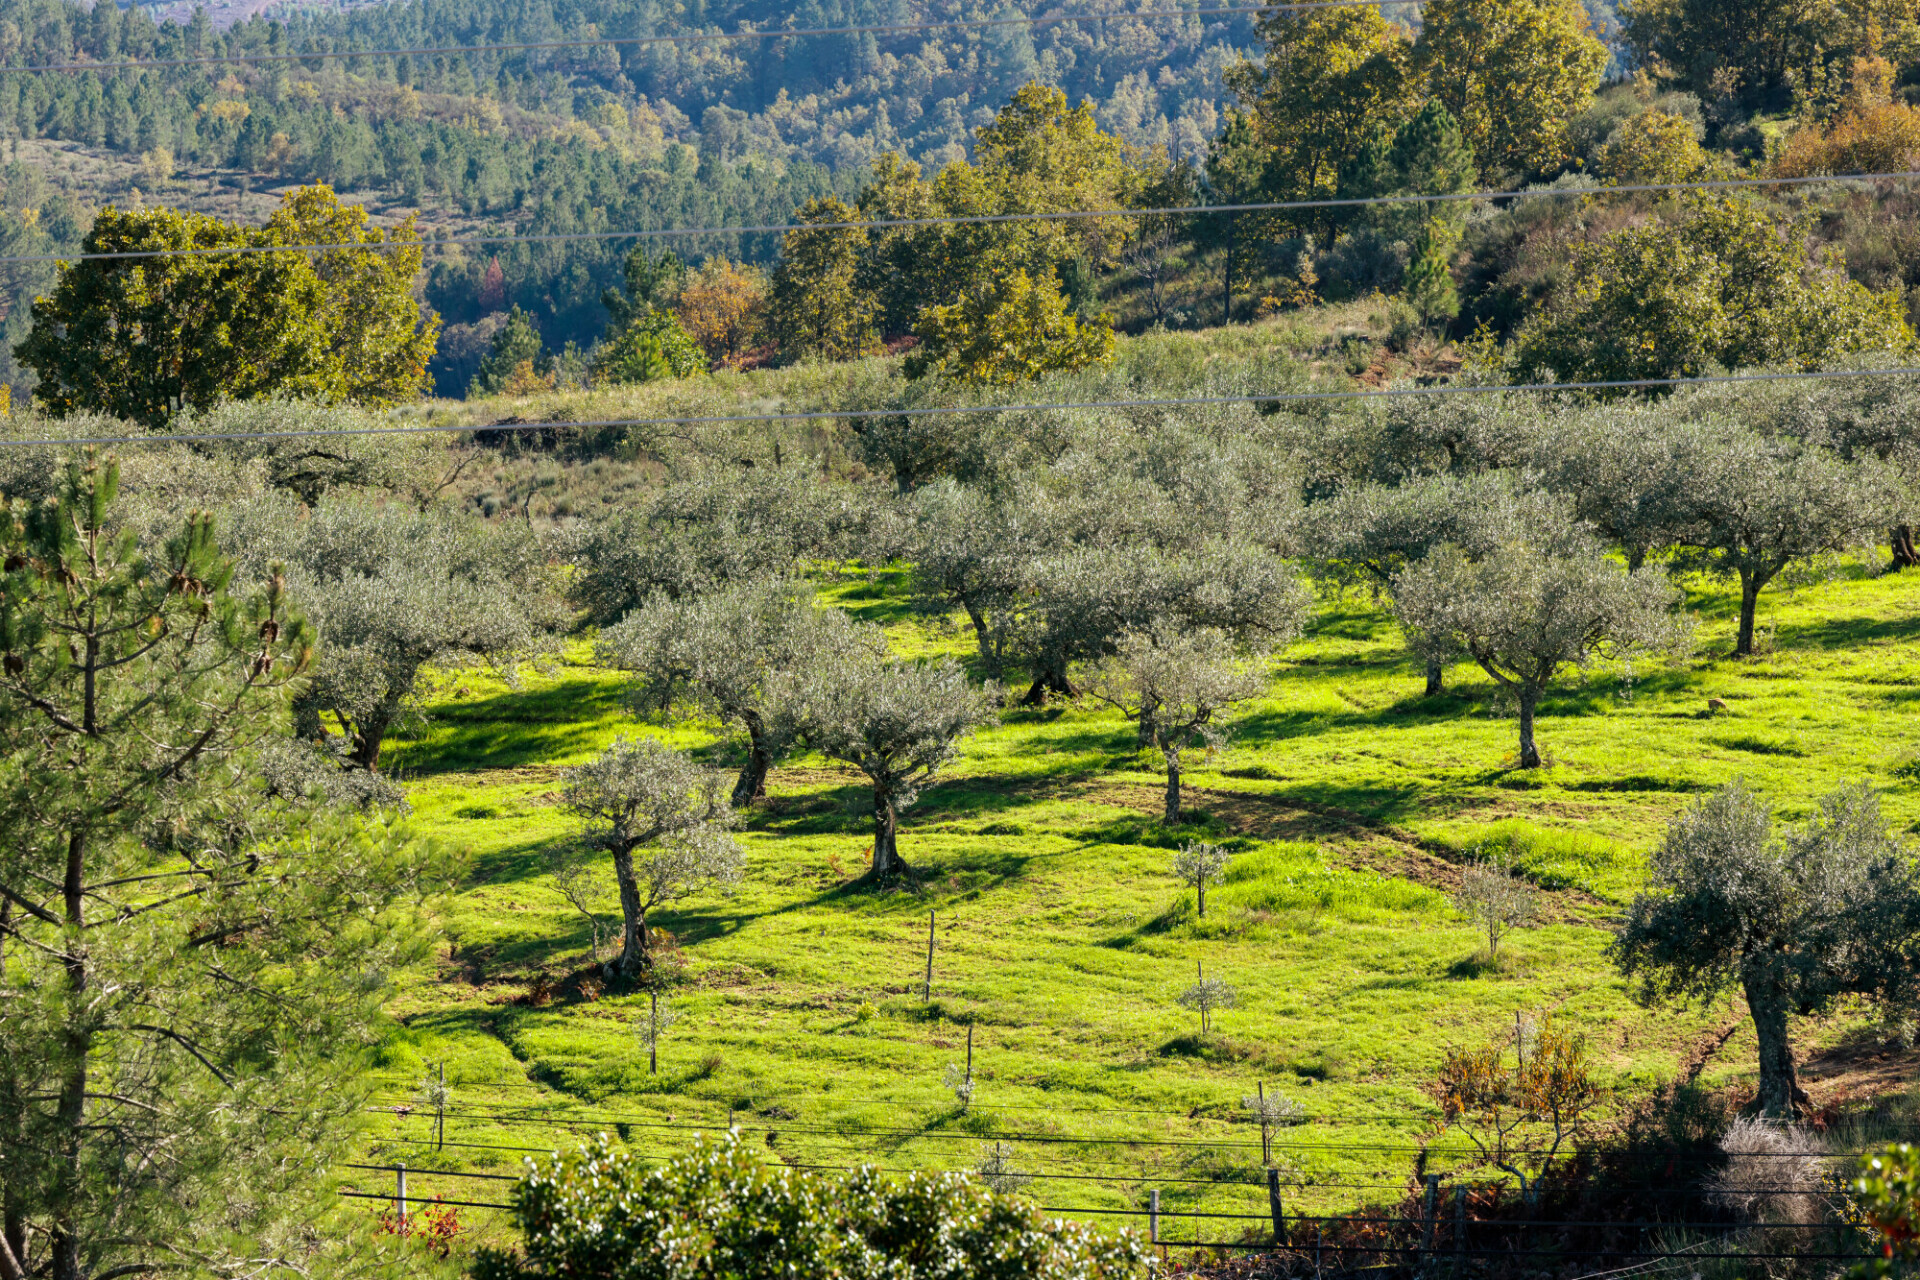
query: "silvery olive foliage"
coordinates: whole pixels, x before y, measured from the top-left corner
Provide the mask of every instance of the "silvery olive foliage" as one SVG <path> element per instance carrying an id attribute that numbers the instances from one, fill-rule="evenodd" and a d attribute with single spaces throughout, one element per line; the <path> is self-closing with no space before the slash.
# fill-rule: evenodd
<path id="1" fill-rule="evenodd" d="M 975 1167 L 975 1174 L 983 1184 L 995 1192 L 1004 1195 L 1014 1194 L 1022 1190 L 1033 1181 L 1033 1176 L 1016 1170 L 1014 1164 L 1016 1153 L 1011 1143 L 996 1141 L 983 1145 L 981 1159 Z"/>
<path id="2" fill-rule="evenodd" d="M 1920 986 L 1920 880 L 1912 852 L 1890 831 L 1872 791 L 1864 785 L 1843 788 L 1823 798 L 1818 815 L 1776 833 L 1766 802 L 1737 781 L 1694 804 L 1671 822 L 1650 863 L 1650 888 L 1636 898 L 1610 952 L 1643 1001 L 1712 999 L 1735 987 L 1743 993 L 1759 1038 L 1759 1106 L 1768 1116 L 1789 1116 L 1806 1100 L 1798 1086 L 1789 1035 L 1791 1015 L 1820 1012 L 1845 994 L 1896 1005 L 1910 1002 Z"/>
<path id="3" fill-rule="evenodd" d="M 263 575 L 271 563 L 281 563 L 321 635 L 313 679 L 294 702 L 296 733 L 307 741 L 339 739 L 342 757 L 358 768 L 377 769 L 384 740 L 396 727 L 421 721 L 421 699 L 431 689 L 429 672 L 480 662 L 508 672 L 546 646 L 558 621 L 546 558 L 537 542 L 522 530 L 443 510 L 420 512 L 394 507 L 329 502 L 304 515 L 283 499 L 236 506 L 225 542 L 235 550 L 245 573 Z"/>
<path id="4" fill-rule="evenodd" d="M 777 678 L 834 654 L 860 649 L 884 653 L 884 641 L 877 628 L 858 626 L 841 611 L 820 606 L 805 583 L 779 579 L 745 579 L 722 585 L 709 592 L 677 599 L 661 593 L 598 636 L 595 652 L 599 662 L 634 674 L 628 697 L 636 711 L 713 715 L 747 734 L 747 756 L 732 792 L 731 804 L 740 809 L 764 797 L 767 773 L 789 744 L 779 731 L 782 722 L 772 701 Z"/>
<path id="5" fill-rule="evenodd" d="M 994 691 L 972 687 L 962 669 L 950 660 L 928 663 L 905 661 L 861 645 L 823 656 L 819 660 L 780 674 L 773 682 L 781 736 L 798 738 L 810 748 L 861 770 L 870 781 L 875 826 L 870 878 L 885 882 L 910 872 L 897 845 L 899 816 L 958 754 L 961 741 L 993 718 Z"/>
<path id="6" fill-rule="evenodd" d="M 910 586 L 921 608 L 941 612 L 957 608 L 964 612 L 974 632 L 983 671 L 995 679 L 1004 671 L 1013 637 L 1013 625 L 1034 559 L 1052 549 L 1064 535 L 1057 513 L 1035 488 L 1023 484 L 1001 495 L 942 479 L 915 492 L 909 500 L 899 555 L 910 564 Z"/>
<path id="7" fill-rule="evenodd" d="M 1849 463 L 1828 452 L 1793 441 L 1764 439 L 1741 427 L 1712 424 L 1679 429 L 1664 491 L 1665 521 L 1674 531 L 1678 566 L 1732 578 L 1740 584 L 1741 602 L 1735 653 L 1751 654 L 1759 593 L 1790 564 L 1822 553 L 1843 551 L 1879 537 L 1900 510 L 1900 496 L 1890 469 L 1871 461 Z"/>
<path id="8" fill-rule="evenodd" d="M 1199 1013 L 1203 1035 L 1211 1032 L 1212 1015 L 1218 1010 L 1236 1008 L 1238 1000 L 1237 989 L 1222 980 L 1199 976 L 1195 983 L 1186 988 L 1175 998 L 1180 1007 Z"/>
<path id="9" fill-rule="evenodd" d="M 1519 768 L 1538 768 L 1542 761 L 1533 734 L 1538 702 L 1564 667 L 1588 665 L 1596 656 L 1681 649 L 1690 633 L 1675 611 L 1679 595 L 1659 570 L 1649 566 L 1631 574 L 1606 556 L 1591 535 L 1574 528 L 1551 538 L 1511 543 L 1477 560 L 1448 547 L 1439 549 L 1401 571 L 1393 584 L 1395 612 L 1415 651 L 1430 662 L 1469 658 L 1515 698 L 1519 715 Z"/>
<path id="10" fill-rule="evenodd" d="M 1556 530 L 1567 522 L 1565 504 L 1504 472 L 1443 472 L 1397 484 L 1356 484 L 1304 509 L 1293 536 L 1316 579 L 1336 587 L 1364 586 L 1377 595 L 1391 593 L 1397 576 L 1409 565 L 1444 546 L 1473 561 L 1509 543 Z M 1431 661 L 1426 672 L 1428 697 L 1442 692 L 1443 666 Z"/>
<path id="11" fill-rule="evenodd" d="M 1166 772 L 1164 821 L 1171 825 L 1181 821 L 1182 768 L 1185 749 L 1197 742 L 1214 751 L 1225 743 L 1229 733 L 1223 717 L 1233 706 L 1259 695 L 1265 688 L 1268 670 L 1266 649 L 1250 650 L 1236 643 L 1232 635 L 1220 628 L 1186 625 L 1164 617 L 1139 630 L 1129 630 L 1118 636 L 1113 654 L 1089 673 L 1083 684 L 1087 692 L 1137 721 L 1143 743 L 1161 752 Z"/>
<path id="12" fill-rule="evenodd" d="M 1122 635 L 1155 627 L 1204 629 L 1221 633 L 1244 646 L 1270 646 L 1290 642 L 1303 625 L 1312 600 L 1293 569 L 1278 555 L 1256 544 L 1215 539 L 1178 551 L 1119 545 L 1086 546 L 1035 562 L 1030 569 L 1028 599 L 1016 627 L 1016 648 L 1036 674 L 1025 700 L 1038 703 L 1048 692 L 1072 693 L 1071 668 L 1112 656 Z"/>
<path id="13" fill-rule="evenodd" d="M 1206 895 L 1208 886 L 1224 882 L 1226 869 L 1231 859 L 1231 854 L 1220 846 L 1203 841 L 1189 841 L 1171 859 L 1171 870 L 1177 880 L 1196 891 L 1197 899 L 1196 916 L 1204 918 L 1206 912 Z"/>
<path id="14" fill-rule="evenodd" d="M 730 888 L 743 876 L 744 855 L 731 833 L 739 824 L 728 801 L 725 775 L 699 766 L 689 757 L 650 738 L 621 738 L 588 764 L 567 770 L 560 803 L 582 823 L 585 843 L 611 853 L 623 914 L 622 952 L 612 966 L 626 978 L 638 977 L 653 964 L 648 912 L 711 887 Z"/>
<path id="15" fill-rule="evenodd" d="M 1110 1236 L 994 1190 L 967 1172 L 891 1176 L 869 1167 L 838 1175 L 769 1167 L 731 1135 L 713 1141 L 699 1135 L 690 1150 L 649 1169 L 641 1157 L 600 1136 L 582 1150 L 533 1169 L 512 1194 L 522 1247 L 513 1253 L 483 1249 L 473 1273 L 476 1280 L 560 1280 L 564 1277 L 618 1276 L 625 1280 L 783 1280 L 798 1276 L 869 1280 L 1131 1280 L 1151 1274 L 1149 1246 L 1132 1232 Z"/>
<path id="16" fill-rule="evenodd" d="M 570 556 L 577 569 L 568 594 L 592 624 L 611 625 L 659 594 L 680 599 L 736 581 L 789 575 L 802 559 L 841 559 L 860 546 L 875 509 L 862 489 L 824 481 L 816 470 L 796 466 L 729 469 L 712 466 L 654 489 L 639 502 L 584 524 L 574 536 Z"/>
<path id="17" fill-rule="evenodd" d="M 1501 862 L 1482 859 L 1462 868 L 1460 886 L 1451 897 L 1454 908 L 1474 921 L 1486 938 L 1486 956 L 1498 956 L 1500 942 L 1506 931 L 1533 923 L 1539 912 L 1539 893 L 1531 883 Z"/>

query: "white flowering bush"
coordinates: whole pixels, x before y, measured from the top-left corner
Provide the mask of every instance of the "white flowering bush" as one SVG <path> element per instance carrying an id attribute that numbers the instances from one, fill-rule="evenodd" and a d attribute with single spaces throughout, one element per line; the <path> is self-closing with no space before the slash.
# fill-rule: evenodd
<path id="1" fill-rule="evenodd" d="M 511 1194 L 522 1243 L 516 1251 L 482 1250 L 473 1273 L 476 1280 L 769 1280 L 799 1276 L 836 1280 L 1119 1280 L 1149 1273 L 1148 1246 L 1131 1232 L 1112 1237 L 1076 1223 L 1047 1219 L 1031 1205 L 995 1191 L 964 1172 L 886 1177 L 869 1167 L 836 1176 L 765 1166 L 732 1137 L 696 1140 L 691 1151 L 648 1169 L 637 1155 L 613 1146 L 603 1134 L 594 1145 L 531 1170 Z"/>

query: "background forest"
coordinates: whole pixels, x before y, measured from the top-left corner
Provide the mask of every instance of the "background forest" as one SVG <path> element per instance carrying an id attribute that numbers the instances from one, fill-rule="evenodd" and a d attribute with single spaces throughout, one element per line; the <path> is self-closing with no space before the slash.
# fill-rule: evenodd
<path id="1" fill-rule="evenodd" d="M 1252 19 L 1108 20 L 922 33 L 491 53 L 0 78 L 0 133 L 8 139 L 0 248 L 7 256 L 74 248 L 100 205 L 157 203 L 257 221 L 292 184 L 326 182 L 388 222 L 417 209 L 428 232 L 515 231 L 534 235 L 620 228 L 782 223 L 809 197 L 857 191 L 876 158 L 893 151 L 932 169 L 967 154 L 972 132 L 1033 79 L 1093 103 L 1102 126 L 1122 139 L 1201 169 L 1235 99 L 1227 72 L 1263 43 Z M 412 3 L 251 19 L 221 32 L 201 13 L 183 25 L 153 23 L 146 8 L 89 7 L 57 0 L 9 0 L 0 7 L 0 63 L 19 65 L 274 51 L 547 41 L 583 33 L 616 36 L 1006 17 L 1013 8 L 953 3 L 632 3 L 579 11 L 565 4 Z M 551 350 L 591 346 L 607 327 L 600 293 L 620 280 L 625 244 L 592 243 L 439 250 L 430 260 L 422 297 L 447 323 L 433 369 L 441 395 L 460 395 L 511 306 L 523 307 Z M 0 375 L 23 394 L 33 382 L 10 353 L 28 329 L 26 304 L 51 282 L 51 263 L 0 263 Z M 779 252 L 777 236 L 683 242 L 683 258 L 717 255 L 769 268 Z M 1588 0 L 1598 30 L 1611 38 L 1619 29 L 1605 0 Z M 1388 17 L 1416 22 L 1414 6 L 1386 6 Z M 1615 46 L 1611 68 L 1624 68 L 1625 45 Z"/>

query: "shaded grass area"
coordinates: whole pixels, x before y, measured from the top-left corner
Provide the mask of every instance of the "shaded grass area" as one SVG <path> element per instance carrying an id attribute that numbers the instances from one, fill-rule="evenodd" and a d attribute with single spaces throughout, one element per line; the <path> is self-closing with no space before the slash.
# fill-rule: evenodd
<path id="1" fill-rule="evenodd" d="M 1156 821 L 1159 780 L 1124 721 L 1084 705 L 1011 710 L 908 815 L 901 848 L 920 873 L 913 889 L 880 893 L 856 885 L 870 840 L 857 777 L 819 758 L 788 761 L 743 835 L 751 870 L 737 894 L 696 896 L 657 914 L 686 952 L 689 981 L 665 999 L 679 1016 L 652 1076 L 632 1031 L 645 999 L 595 987 L 587 924 L 546 881 L 542 852 L 575 830 L 558 803 L 559 773 L 624 732 L 657 732 L 726 764 L 733 748 L 710 725 L 640 726 L 625 714 L 618 675 L 593 669 L 583 644 L 515 688 L 476 672 L 433 708 L 431 728 L 391 751 L 424 828 L 468 852 L 472 872 L 444 918 L 451 949 L 434 971 L 411 975 L 376 1074 L 387 1102 L 401 1102 L 428 1065 L 445 1061 L 456 1099 L 450 1138 L 506 1146 L 564 1146 L 601 1129 L 657 1155 L 733 1118 L 770 1157 L 797 1163 L 970 1167 L 987 1140 L 1014 1140 L 1022 1168 L 1098 1179 L 1041 1186 L 1047 1203 L 1111 1209 L 1141 1204 L 1147 1176 L 1205 1178 L 1163 1187 L 1163 1204 L 1261 1213 L 1256 1134 L 1239 1102 L 1260 1084 L 1300 1101 L 1311 1121 L 1284 1138 L 1302 1212 L 1394 1196 L 1437 1118 L 1426 1088 L 1444 1047 L 1490 1036 L 1521 1010 L 1549 1010 L 1587 1036 L 1602 1076 L 1630 1091 L 1673 1076 L 1702 1037 L 1730 1025 L 1736 1010 L 1638 1009 L 1604 960 L 1608 923 L 1641 884 L 1646 856 L 1669 817 L 1704 791 L 1741 776 L 1794 817 L 1839 783 L 1868 778 L 1899 828 L 1920 827 L 1920 775 L 1909 705 L 1920 692 L 1920 577 L 1846 578 L 1765 599 L 1771 652 L 1735 663 L 1725 594 L 1694 594 L 1703 640 L 1696 658 L 1671 668 L 1596 667 L 1549 698 L 1539 730 L 1551 767 L 1523 774 L 1509 768 L 1516 734 L 1490 681 L 1465 665 L 1448 671 L 1448 693 L 1428 700 L 1388 618 L 1361 602 L 1330 601 L 1217 757 L 1193 757 L 1195 827 L 1170 832 Z M 1458 863 L 1491 855 L 1505 858 L 1551 893 L 1555 923 L 1510 935 L 1501 965 L 1475 963 L 1480 938 L 1446 896 Z M 821 590 L 887 626 L 903 652 L 968 656 L 965 628 L 912 615 L 886 573 Z M 1203 918 L 1168 873 L 1169 851 L 1197 831 L 1237 851 Z M 425 1124 L 412 1114 L 373 1121 L 369 1153 L 466 1168 L 511 1168 L 519 1153 L 463 1148 L 435 1155 L 402 1144 Z M 1238 992 L 1209 1035 L 1175 1001 L 1199 963 Z M 1741 1030 L 1706 1067 L 1709 1084 L 1752 1075 L 1752 1033 Z M 978 1093 L 963 1115 L 941 1074 L 963 1057 L 971 1025 Z M 929 912 L 938 917 L 932 999 L 922 1000 Z M 1434 1172 L 1458 1164 L 1458 1138 L 1435 1141 Z M 1802 1027 L 1808 1043 L 1846 1033 L 1838 1023 Z M 542 973 L 552 998 L 525 1000 Z"/>

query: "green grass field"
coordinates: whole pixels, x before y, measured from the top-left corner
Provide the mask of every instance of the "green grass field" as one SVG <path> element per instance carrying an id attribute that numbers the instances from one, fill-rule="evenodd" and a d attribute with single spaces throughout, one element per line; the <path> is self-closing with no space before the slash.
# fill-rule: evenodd
<path id="1" fill-rule="evenodd" d="M 668 1153 L 735 1116 L 747 1139 L 788 1164 L 972 1167 L 989 1140 L 1015 1139 L 1017 1169 L 1080 1178 L 1035 1184 L 1041 1204 L 1079 1209 L 1138 1208 L 1147 1176 L 1164 1177 L 1163 1205 L 1264 1213 L 1259 1151 L 1239 1101 L 1262 1084 L 1301 1103 L 1311 1122 L 1284 1132 L 1292 1206 L 1312 1213 L 1398 1198 L 1439 1113 L 1424 1090 L 1446 1045 L 1484 1040 L 1525 1011 L 1549 1011 L 1586 1034 L 1601 1074 L 1627 1098 L 1677 1074 L 1702 1040 L 1739 1020 L 1742 1007 L 1641 1010 L 1605 962 L 1609 922 L 1634 892 L 1664 823 L 1697 792 L 1743 777 L 1793 817 L 1841 782 L 1871 780 L 1898 828 L 1920 827 L 1920 776 L 1910 707 L 1920 696 L 1920 577 L 1847 572 L 1762 599 L 1768 651 L 1751 661 L 1730 661 L 1734 600 L 1717 589 L 1691 595 L 1700 644 L 1691 662 L 1572 676 L 1546 706 L 1539 733 L 1551 766 L 1532 775 L 1510 770 L 1516 731 L 1476 669 L 1451 668 L 1448 695 L 1428 700 L 1390 618 L 1363 596 L 1325 602 L 1311 634 L 1280 656 L 1266 698 L 1244 709 L 1231 746 L 1189 772 L 1199 825 L 1241 852 L 1202 920 L 1166 870 L 1178 834 L 1157 825 L 1161 780 L 1119 716 L 1080 705 L 1011 710 L 907 816 L 900 847 L 922 876 L 917 892 L 857 888 L 870 838 L 855 775 L 814 757 L 788 761 L 743 835 L 751 870 L 736 895 L 697 897 L 658 917 L 686 951 L 688 982 L 664 1001 L 679 1014 L 653 1076 L 632 1029 L 646 1002 L 563 980 L 590 967 L 588 928 L 545 877 L 541 851 L 575 831 L 556 801 L 560 773 L 624 732 L 655 732 L 729 760 L 708 726 L 639 726 L 623 711 L 619 676 L 591 667 L 584 642 L 515 688 L 473 671 L 451 679 L 426 732 L 390 752 L 424 831 L 469 853 L 471 874 L 447 907 L 443 960 L 408 981 L 379 1071 L 382 1101 L 403 1104 L 431 1065 L 443 1063 L 455 1098 L 446 1136 L 460 1146 L 432 1152 L 422 1117 L 375 1117 L 366 1133 L 368 1158 L 427 1168 L 512 1171 L 524 1148 L 563 1147 L 602 1129 L 644 1153 Z M 1480 939 L 1447 900 L 1460 861 L 1477 849 L 1511 849 L 1551 899 L 1542 926 L 1510 936 L 1504 968 L 1471 964 Z M 968 653 L 960 627 L 913 620 L 885 574 L 827 586 L 825 598 L 889 626 L 902 651 Z M 1199 965 L 1239 991 L 1209 1040 L 1174 999 Z M 1740 1030 L 1706 1064 L 1703 1080 L 1732 1083 L 1752 1073 L 1752 1033 Z M 963 1060 L 971 1027 L 978 1093 L 962 1115 L 942 1073 Z M 414 1193 L 495 1199 L 504 1184 L 438 1182 L 417 1173 Z M 1800 1023 L 1805 1055 L 1845 1042 L 1848 1021 Z M 921 1000 L 929 911 L 939 917 L 932 1000 Z M 1434 1172 L 1459 1166 L 1463 1143 L 1453 1134 L 1434 1142 Z M 542 974 L 555 994 L 529 1002 Z"/>

